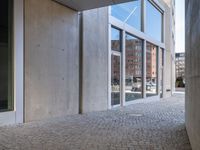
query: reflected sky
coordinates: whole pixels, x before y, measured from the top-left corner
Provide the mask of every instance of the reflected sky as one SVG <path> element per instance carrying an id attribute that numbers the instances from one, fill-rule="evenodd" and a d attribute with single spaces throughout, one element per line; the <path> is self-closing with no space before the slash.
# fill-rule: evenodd
<path id="1" fill-rule="evenodd" d="M 113 16 L 125 23 L 126 23 L 131 26 L 132 26 L 137 29 L 140 30 L 141 30 L 141 0 L 136 0 L 131 2 L 115 5 L 114 4 L 111 8 L 111 12 L 112 16 Z"/>
<path id="2" fill-rule="evenodd" d="M 136 0 L 131 2 L 114 5 L 111 8 L 111 15 L 116 18 L 125 23 L 141 31 L 141 9 L 142 3 L 141 5 L 141 0 Z M 146 1 L 146 33 L 156 40 L 158 41 L 162 41 L 162 13 L 156 8 L 147 0 Z"/>
<path id="3" fill-rule="evenodd" d="M 157 9 L 147 0 L 146 1 L 146 33 L 155 39 L 159 41 L 163 40 L 162 39 L 162 13 Z"/>

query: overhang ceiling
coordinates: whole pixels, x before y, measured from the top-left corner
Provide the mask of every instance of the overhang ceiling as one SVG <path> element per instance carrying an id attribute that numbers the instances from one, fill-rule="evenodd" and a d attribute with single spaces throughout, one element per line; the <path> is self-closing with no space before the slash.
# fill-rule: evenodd
<path id="1" fill-rule="evenodd" d="M 96 8 L 103 7 L 116 4 L 132 1 L 133 0 L 54 0 L 62 4 L 75 10 L 80 11 L 92 9 Z"/>

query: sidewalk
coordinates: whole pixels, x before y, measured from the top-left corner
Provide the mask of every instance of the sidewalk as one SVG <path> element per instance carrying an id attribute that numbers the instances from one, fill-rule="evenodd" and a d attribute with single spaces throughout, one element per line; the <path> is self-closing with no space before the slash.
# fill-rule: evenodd
<path id="1" fill-rule="evenodd" d="M 76 115 L 37 122 L 14 126 L 2 127 L 0 129 L 0 149 L 21 150 L 88 150 L 191 150 L 190 145 L 185 128 L 184 111 L 184 94 L 178 94 L 168 99 L 164 99 L 160 101 L 147 103 L 136 104 L 125 107 L 107 111 L 90 113 L 82 115 Z"/>

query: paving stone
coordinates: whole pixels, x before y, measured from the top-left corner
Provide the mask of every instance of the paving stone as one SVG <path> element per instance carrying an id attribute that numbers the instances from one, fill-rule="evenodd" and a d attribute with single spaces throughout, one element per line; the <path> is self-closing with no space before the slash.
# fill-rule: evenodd
<path id="1" fill-rule="evenodd" d="M 184 94 L 177 94 L 172 97 L 158 101 L 141 103 L 128 106 L 107 111 L 89 113 L 81 115 L 75 115 L 36 122 L 19 125 L 2 127 L 0 129 L 0 149 L 20 150 L 87 150 L 191 150 L 190 145 L 185 127 Z"/>

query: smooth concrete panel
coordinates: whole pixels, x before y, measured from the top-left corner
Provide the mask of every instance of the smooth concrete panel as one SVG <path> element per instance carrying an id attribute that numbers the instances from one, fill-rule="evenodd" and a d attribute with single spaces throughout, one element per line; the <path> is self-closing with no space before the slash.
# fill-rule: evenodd
<path id="1" fill-rule="evenodd" d="M 62 116 L 69 114 L 78 114 L 79 88 L 79 36 L 78 13 L 51 0 L 25 0 L 25 122 L 44 119 L 53 117 Z"/>
<path id="2" fill-rule="evenodd" d="M 188 133 L 189 137 L 193 150 L 199 150 L 200 148 L 200 14 L 200 1 L 198 0 L 186 0 L 185 4 L 186 8 L 186 126 Z"/>
<path id="3" fill-rule="evenodd" d="M 172 17 L 171 13 L 172 9 L 171 7 L 161 0 L 158 1 L 163 5 L 165 9 L 164 18 L 164 34 L 165 50 L 164 55 L 165 53 L 164 60 L 164 77 L 163 92 L 164 90 L 163 97 L 166 98 L 172 96 L 173 84 L 172 85 L 173 76 L 172 69 L 174 64 L 175 67 L 175 64 L 172 59 L 172 55 L 174 52 L 174 48 L 172 36 Z"/>
<path id="4" fill-rule="evenodd" d="M 62 4 L 75 10 L 80 11 L 92 9 L 103 7 L 107 6 L 121 3 L 129 2 L 132 0 L 54 0 Z"/>
<path id="5" fill-rule="evenodd" d="M 104 110 L 108 108 L 107 104 L 108 102 L 108 8 L 99 8 L 101 9 L 96 9 L 88 11 L 83 12 L 83 68 L 83 112 L 95 111 Z"/>

